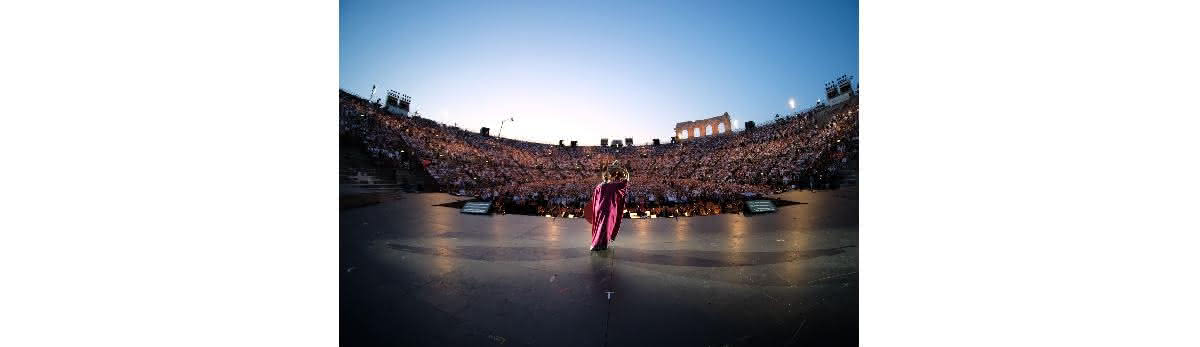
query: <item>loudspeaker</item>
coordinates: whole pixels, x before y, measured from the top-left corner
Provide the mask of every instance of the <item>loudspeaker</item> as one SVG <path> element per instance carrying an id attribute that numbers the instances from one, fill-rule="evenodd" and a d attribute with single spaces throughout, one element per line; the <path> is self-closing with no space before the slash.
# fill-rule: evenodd
<path id="1" fill-rule="evenodd" d="M 658 138 L 654 138 L 652 143 L 656 146 L 660 145 L 660 140 Z"/>
<path id="2" fill-rule="evenodd" d="M 570 141 L 570 147 L 576 147 L 577 145 L 577 141 L 573 140 L 574 141 Z"/>
<path id="3" fill-rule="evenodd" d="M 745 128 L 746 130 L 750 130 L 755 128 L 755 124 L 754 121 L 749 121 L 745 122 Z"/>
<path id="4" fill-rule="evenodd" d="M 602 138 L 600 141 L 600 145 L 603 147 L 608 146 L 609 144 L 609 139 L 605 138 Z"/>
<path id="5" fill-rule="evenodd" d="M 490 129 L 487 127 L 482 127 L 480 130 L 480 134 L 485 136 L 489 136 Z"/>
<path id="6" fill-rule="evenodd" d="M 625 145 L 628 146 L 633 146 L 633 139 L 631 138 L 625 138 Z"/>

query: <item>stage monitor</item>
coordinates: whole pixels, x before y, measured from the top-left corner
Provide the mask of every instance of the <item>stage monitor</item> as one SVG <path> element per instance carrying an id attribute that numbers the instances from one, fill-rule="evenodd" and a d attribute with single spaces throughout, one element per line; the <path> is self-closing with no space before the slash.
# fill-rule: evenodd
<path id="1" fill-rule="evenodd" d="M 479 132 L 480 134 L 485 136 L 489 136 L 490 129 L 487 127 L 482 127 Z"/>
<path id="2" fill-rule="evenodd" d="M 751 213 L 757 213 L 776 212 L 776 207 L 774 203 L 770 200 L 748 200 L 747 203 L 748 211 Z"/>
<path id="3" fill-rule="evenodd" d="M 461 213 L 480 214 L 489 214 L 491 203 L 483 201 L 485 202 L 468 202 L 462 207 Z"/>

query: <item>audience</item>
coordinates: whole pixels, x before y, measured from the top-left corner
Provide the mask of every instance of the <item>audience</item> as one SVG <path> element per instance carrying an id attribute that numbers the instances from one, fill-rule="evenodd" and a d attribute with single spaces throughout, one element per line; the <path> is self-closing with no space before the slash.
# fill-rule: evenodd
<path id="1" fill-rule="evenodd" d="M 606 164 L 618 160 L 630 170 L 632 179 L 626 205 L 629 213 L 641 216 L 672 217 L 742 212 L 747 198 L 799 188 L 815 189 L 836 184 L 839 171 L 857 150 L 858 112 L 857 98 L 832 108 L 826 107 L 778 118 L 775 122 L 740 132 L 682 140 L 678 143 L 655 146 L 613 147 L 584 146 L 567 147 L 490 137 L 418 117 L 403 117 L 392 115 L 371 103 L 342 90 L 340 101 L 340 133 L 360 140 L 374 158 L 390 165 L 425 170 L 446 192 L 492 201 L 497 212 L 565 217 L 582 215 L 592 189 L 600 180 L 599 173 Z"/>

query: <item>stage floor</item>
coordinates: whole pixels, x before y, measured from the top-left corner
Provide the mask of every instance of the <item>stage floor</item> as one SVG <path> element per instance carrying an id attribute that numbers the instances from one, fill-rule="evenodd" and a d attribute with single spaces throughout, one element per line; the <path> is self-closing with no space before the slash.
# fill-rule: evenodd
<path id="1" fill-rule="evenodd" d="M 785 345 L 855 346 L 858 340 L 858 196 L 856 186 L 839 190 L 819 192 L 795 191 L 774 196 L 802 204 L 780 207 L 777 213 L 748 216 L 725 215 L 663 219 L 626 219 L 608 252 L 588 252 L 589 226 L 583 219 L 561 219 L 516 215 L 469 215 L 452 208 L 432 206 L 461 199 L 447 194 L 404 194 L 401 199 L 340 212 L 340 337 L 343 346 L 375 345 L 634 346 L 688 345 L 692 346 Z"/>

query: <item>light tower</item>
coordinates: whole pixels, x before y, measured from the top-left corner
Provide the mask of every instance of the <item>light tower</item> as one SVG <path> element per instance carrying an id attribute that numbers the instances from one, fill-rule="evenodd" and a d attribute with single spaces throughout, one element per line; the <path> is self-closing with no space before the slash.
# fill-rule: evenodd
<path id="1" fill-rule="evenodd" d="M 509 119 L 505 119 L 501 121 L 501 126 L 497 134 L 497 137 L 501 137 L 502 131 L 505 123 L 510 121 L 514 121 L 514 117 L 510 117 Z"/>

